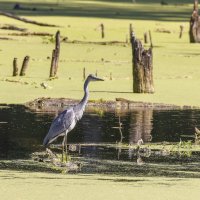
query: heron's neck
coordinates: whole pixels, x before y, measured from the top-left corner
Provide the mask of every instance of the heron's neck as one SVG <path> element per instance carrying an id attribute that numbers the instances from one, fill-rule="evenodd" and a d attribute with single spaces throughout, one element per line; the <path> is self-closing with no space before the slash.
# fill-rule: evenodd
<path id="1" fill-rule="evenodd" d="M 89 81 L 87 78 L 84 84 L 84 96 L 80 102 L 79 105 L 82 105 L 80 106 L 85 107 L 87 103 L 89 95 L 89 88 L 88 90 Z"/>

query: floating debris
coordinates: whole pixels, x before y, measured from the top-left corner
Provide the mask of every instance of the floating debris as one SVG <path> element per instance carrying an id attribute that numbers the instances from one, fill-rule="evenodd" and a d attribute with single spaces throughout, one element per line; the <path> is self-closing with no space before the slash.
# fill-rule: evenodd
<path id="1" fill-rule="evenodd" d="M 77 162 L 67 161 L 69 162 L 62 162 L 60 157 L 56 154 L 55 154 L 49 149 L 47 147 L 45 152 L 36 152 L 32 154 L 32 158 L 34 161 L 48 163 L 46 164 L 50 164 L 55 167 L 56 167 L 62 171 L 62 173 L 67 173 L 71 172 L 76 173 L 80 171 L 81 169 L 81 164 Z"/>
<path id="2" fill-rule="evenodd" d="M 51 89 L 53 88 L 46 83 L 47 82 L 43 82 L 39 85 L 45 89 Z"/>

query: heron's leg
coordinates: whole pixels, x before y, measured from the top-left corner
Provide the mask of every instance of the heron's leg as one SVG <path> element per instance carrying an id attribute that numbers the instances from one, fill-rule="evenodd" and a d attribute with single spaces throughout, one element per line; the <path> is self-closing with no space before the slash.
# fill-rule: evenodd
<path id="1" fill-rule="evenodd" d="M 65 141 L 65 136 L 63 137 L 62 148 L 62 163 L 64 160 L 64 155 Z"/>
<path id="2" fill-rule="evenodd" d="M 68 157 L 67 144 L 67 132 L 64 137 L 66 139 L 64 141 L 65 145 L 64 143 L 65 147 L 65 151 L 66 161 L 68 161 Z"/>

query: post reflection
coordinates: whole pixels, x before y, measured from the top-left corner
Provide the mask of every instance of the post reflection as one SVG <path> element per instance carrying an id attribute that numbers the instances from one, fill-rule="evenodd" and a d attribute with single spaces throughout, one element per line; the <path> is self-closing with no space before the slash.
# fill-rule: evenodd
<path id="1" fill-rule="evenodd" d="M 130 120 L 129 137 L 129 144 L 133 144 L 138 142 L 141 138 L 144 142 L 149 142 L 153 139 L 152 138 L 151 132 L 153 128 L 153 110 L 149 110 L 149 109 L 147 110 L 140 110 L 135 112 L 131 112 L 130 115 Z"/>

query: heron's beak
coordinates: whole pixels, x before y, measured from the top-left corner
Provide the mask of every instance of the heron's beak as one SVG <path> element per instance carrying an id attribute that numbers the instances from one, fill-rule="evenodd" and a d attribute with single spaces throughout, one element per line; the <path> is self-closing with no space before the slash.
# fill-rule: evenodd
<path id="1" fill-rule="evenodd" d="M 98 78 L 96 76 L 95 80 L 98 81 L 104 81 L 104 79 Z"/>

